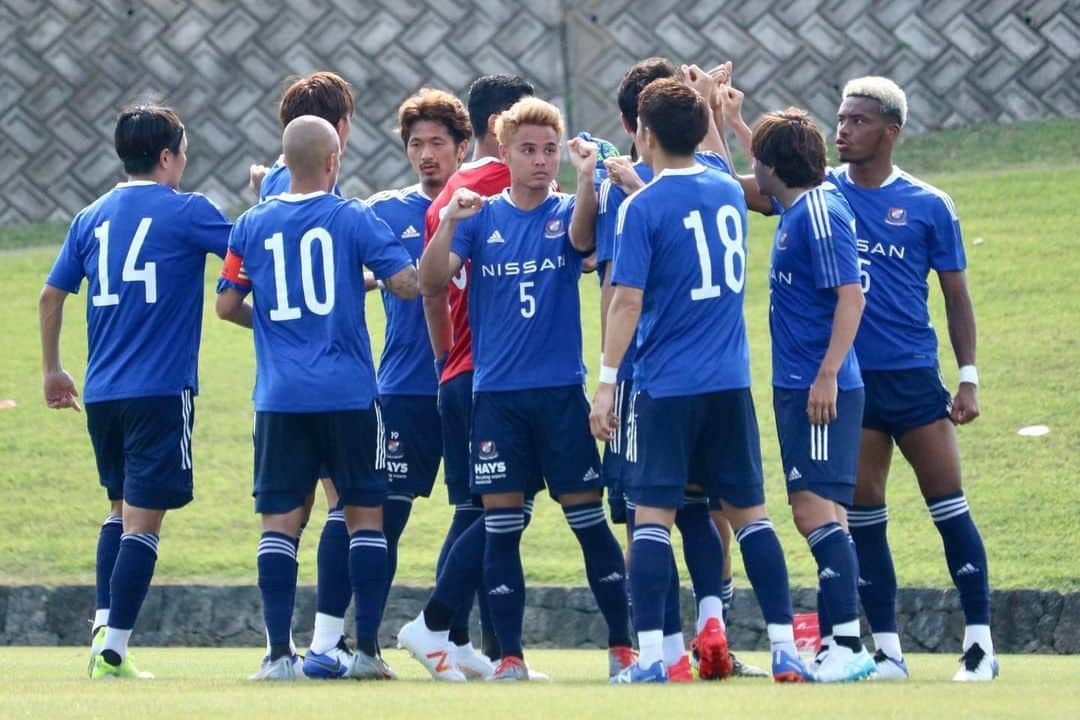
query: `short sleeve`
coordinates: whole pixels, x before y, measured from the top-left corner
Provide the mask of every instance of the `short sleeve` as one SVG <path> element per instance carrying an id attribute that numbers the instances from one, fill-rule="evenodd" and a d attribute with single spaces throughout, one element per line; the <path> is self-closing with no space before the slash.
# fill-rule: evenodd
<path id="1" fill-rule="evenodd" d="M 645 288 L 651 261 L 652 246 L 650 242 L 647 218 L 641 206 L 629 199 L 619 207 L 613 263 L 612 285 L 624 285 L 640 289 Z"/>
<path id="2" fill-rule="evenodd" d="M 598 211 L 595 230 L 596 244 L 596 258 L 598 263 L 605 263 L 613 260 L 617 220 L 619 207 L 624 196 L 622 191 L 607 178 L 602 184 L 598 196 Z"/>
<path id="3" fill-rule="evenodd" d="M 225 258 L 228 246 L 232 224 L 216 205 L 208 198 L 202 194 L 192 193 L 190 197 L 188 208 L 191 225 L 191 242 L 198 248 L 221 258 Z"/>
<path id="4" fill-rule="evenodd" d="M 217 290 L 219 294 L 228 289 L 233 289 L 245 295 L 251 291 L 251 283 L 244 266 L 243 261 L 246 249 L 245 224 L 242 217 L 231 229 L 228 238 L 223 267 L 218 281 Z"/>
<path id="5" fill-rule="evenodd" d="M 947 194 L 941 192 L 940 196 L 934 198 L 934 207 L 931 217 L 929 251 L 930 265 L 936 271 L 951 271 L 966 269 L 966 259 L 957 212 L 952 200 Z"/>
<path id="6" fill-rule="evenodd" d="M 839 199 L 831 203 L 824 192 L 817 190 L 807 194 L 806 220 L 815 286 L 819 289 L 833 288 L 848 284 L 860 283 L 854 216 Z"/>
<path id="7" fill-rule="evenodd" d="M 472 250 L 474 246 L 474 236 L 479 226 L 479 219 L 486 209 L 487 203 L 477 214 L 459 222 L 456 227 L 451 243 L 450 250 L 464 261 L 470 258 Z"/>
<path id="8" fill-rule="evenodd" d="M 77 217 L 69 229 L 64 242 L 46 280 L 47 284 L 70 293 L 78 293 L 85 274 L 79 246 L 80 236 L 79 228 L 81 224 Z"/>
<path id="9" fill-rule="evenodd" d="M 728 164 L 720 154 L 710 151 L 699 151 L 695 153 L 695 160 L 705 166 L 721 171 L 730 176 L 733 176 L 733 172 Z"/>
<path id="10" fill-rule="evenodd" d="M 387 279 L 404 268 L 412 264 L 412 259 L 407 250 L 385 222 L 379 218 L 370 208 L 355 200 L 353 206 L 360 211 L 358 218 L 358 235 L 362 240 L 363 244 L 361 256 L 363 264 L 372 270 L 377 279 Z"/>

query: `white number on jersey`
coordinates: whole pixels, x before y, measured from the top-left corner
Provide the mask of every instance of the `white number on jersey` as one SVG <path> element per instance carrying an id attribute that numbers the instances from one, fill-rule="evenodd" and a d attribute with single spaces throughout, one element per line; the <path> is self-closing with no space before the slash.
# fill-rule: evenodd
<path id="1" fill-rule="evenodd" d="M 121 281 L 126 282 L 143 282 L 145 302 L 149 304 L 156 303 L 157 298 L 156 281 L 156 262 L 148 262 L 140 269 L 135 265 L 152 222 L 152 218 L 144 217 L 140 221 L 126 256 L 122 271 Z M 109 233 L 110 221 L 106 221 L 94 229 L 94 234 L 99 243 L 98 260 L 98 270 L 99 292 L 92 297 L 92 304 L 96 307 L 119 305 L 119 294 L 109 292 L 108 256 L 109 252 Z"/>
<path id="2" fill-rule="evenodd" d="M 522 304 L 520 311 L 521 315 L 525 318 L 531 318 L 535 315 L 536 307 L 535 297 L 529 294 L 527 290 L 532 288 L 536 284 L 532 281 L 523 281 L 519 283 L 519 298 Z"/>
<path id="3" fill-rule="evenodd" d="M 332 237 L 324 228 L 316 227 L 308 231 L 302 236 L 299 247 L 302 286 L 305 304 L 310 312 L 320 315 L 328 315 L 333 309 L 335 302 L 335 293 L 333 247 Z M 265 240 L 265 248 L 273 253 L 276 299 L 276 307 L 271 309 L 269 314 L 271 321 L 286 321 L 301 318 L 301 308 L 289 306 L 283 233 L 277 232 Z M 319 242 L 322 259 L 322 268 L 325 290 L 325 297 L 321 302 L 317 296 L 313 274 L 313 256 L 312 247 L 315 242 Z"/>
<path id="4" fill-rule="evenodd" d="M 857 260 L 859 269 L 860 283 L 863 294 L 867 294 L 870 290 L 871 286 L 871 278 L 869 270 L 871 264 L 870 260 L 860 258 Z"/>
<path id="5" fill-rule="evenodd" d="M 733 206 L 725 205 L 718 209 L 716 217 L 717 230 L 725 251 L 724 258 L 725 283 L 732 292 L 741 292 L 745 283 L 745 253 L 743 233 L 740 214 Z M 691 290 L 691 299 L 695 301 L 719 297 L 722 290 L 720 286 L 713 283 L 713 271 L 708 244 L 701 215 L 698 210 L 694 210 L 683 219 L 684 227 L 693 231 L 702 277 L 702 286 Z"/>

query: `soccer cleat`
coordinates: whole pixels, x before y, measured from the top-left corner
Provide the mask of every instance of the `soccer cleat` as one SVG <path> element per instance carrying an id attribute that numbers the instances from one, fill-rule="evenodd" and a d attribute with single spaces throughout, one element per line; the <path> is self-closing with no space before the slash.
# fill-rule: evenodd
<path id="1" fill-rule="evenodd" d="M 614 646 L 609 648 L 608 652 L 609 666 L 609 679 L 617 675 L 631 665 L 636 663 L 638 654 L 631 646 Z"/>
<path id="2" fill-rule="evenodd" d="M 723 628 L 717 618 L 709 618 L 704 626 L 691 643 L 691 651 L 696 654 L 698 662 L 698 673 L 700 678 L 704 680 L 714 680 L 723 679 L 731 675 L 733 665 L 728 648 L 727 638 Z"/>
<path id="3" fill-rule="evenodd" d="M 272 661 L 264 661 L 259 671 L 249 677 L 249 680 L 258 681 L 294 681 L 303 676 L 302 667 L 295 655 L 284 655 Z"/>
<path id="4" fill-rule="evenodd" d="M 396 680 L 397 676 L 383 659 L 379 655 L 371 656 L 360 650 L 355 650 L 352 654 L 351 661 L 348 671 L 348 677 L 359 680 Z"/>
<path id="5" fill-rule="evenodd" d="M 330 649 L 324 653 L 315 653 L 309 649 L 302 662 L 302 674 L 308 678 L 315 679 L 338 679 L 347 677 L 353 661 L 353 655 L 342 638 L 336 647 Z"/>
<path id="6" fill-rule="evenodd" d="M 513 681 L 530 681 L 530 672 L 523 659 L 513 656 L 506 656 L 501 661 L 487 680 L 492 682 Z"/>
<path id="7" fill-rule="evenodd" d="M 547 674 L 532 668 L 526 663 L 526 668 L 528 671 L 528 681 L 548 682 L 551 680 L 550 676 Z"/>
<path id="8" fill-rule="evenodd" d="M 648 667 L 643 669 L 636 663 L 626 668 L 617 675 L 609 679 L 609 684 L 667 683 L 669 679 L 667 668 L 662 660 L 658 660 Z"/>
<path id="9" fill-rule="evenodd" d="M 667 670 L 668 682 L 679 683 L 690 682 L 694 682 L 694 676 L 689 657 L 684 654 L 677 663 L 667 666 Z"/>
<path id="10" fill-rule="evenodd" d="M 106 626 L 99 626 L 92 634 L 91 652 L 89 658 L 87 671 L 88 677 L 92 678 L 95 665 L 96 658 L 103 648 Z"/>
<path id="11" fill-rule="evenodd" d="M 743 662 L 736 657 L 734 653 L 728 652 L 733 664 L 731 676 L 734 677 L 759 678 L 768 678 L 769 674 L 766 670 Z"/>
<path id="12" fill-rule="evenodd" d="M 426 628 L 422 615 L 403 626 L 398 633 L 398 647 L 407 651 L 428 670 L 434 680 L 438 681 L 465 682 L 467 677 L 454 665 L 450 655 L 450 644 L 443 633 L 437 633 Z"/>
<path id="13" fill-rule="evenodd" d="M 953 678 L 953 682 L 989 682 L 996 678 L 999 674 L 1000 667 L 996 657 L 987 654 L 978 643 L 973 643 L 964 653 L 961 659 L 961 665 Z"/>
<path id="14" fill-rule="evenodd" d="M 135 666 L 129 652 L 117 666 L 107 662 L 100 651 L 94 658 L 90 673 L 90 678 L 95 680 L 100 679 L 155 679 L 151 672 L 139 671 Z"/>
<path id="15" fill-rule="evenodd" d="M 818 651 L 811 663 L 811 669 L 816 672 L 816 671 L 822 664 L 826 658 L 829 652 L 829 645 L 823 645 Z"/>
<path id="16" fill-rule="evenodd" d="M 831 647 L 828 654 L 814 674 L 814 681 L 824 683 L 853 682 L 871 677 L 876 669 L 875 661 L 864 648 L 857 653 L 838 643 L 835 647 Z"/>
<path id="17" fill-rule="evenodd" d="M 873 679 L 880 681 L 905 680 L 909 679 L 909 672 L 905 660 L 892 658 L 883 651 L 879 649 L 875 654 L 873 658 L 875 663 L 876 669 Z"/>
<path id="18" fill-rule="evenodd" d="M 461 646 L 451 645 L 451 660 L 456 668 L 469 679 L 486 679 L 491 676 L 496 667 L 487 656 L 476 650 L 471 642 Z"/>
<path id="19" fill-rule="evenodd" d="M 772 675 L 775 682 L 809 682 L 814 681 L 815 677 L 797 654 L 793 654 L 782 648 L 775 648 L 772 653 Z"/>

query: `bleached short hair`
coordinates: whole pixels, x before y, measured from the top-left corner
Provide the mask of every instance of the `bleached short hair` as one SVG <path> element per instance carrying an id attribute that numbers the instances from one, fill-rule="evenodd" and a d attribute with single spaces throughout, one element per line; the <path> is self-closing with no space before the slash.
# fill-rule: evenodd
<path id="1" fill-rule="evenodd" d="M 881 114 L 893 118 L 901 127 L 906 123 L 907 115 L 907 102 L 905 93 L 893 80 L 880 76 L 866 76 L 850 80 L 843 88 L 842 98 L 855 97 L 862 97 L 876 100 L 880 105 Z"/>

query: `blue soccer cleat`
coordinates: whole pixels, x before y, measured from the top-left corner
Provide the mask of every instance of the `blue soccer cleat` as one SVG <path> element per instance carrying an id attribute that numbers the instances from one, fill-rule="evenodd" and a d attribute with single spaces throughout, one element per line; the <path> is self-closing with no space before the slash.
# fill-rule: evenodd
<path id="1" fill-rule="evenodd" d="M 815 678 L 804 662 L 798 655 L 782 648 L 775 648 L 772 653 L 772 675 L 775 682 L 812 682 Z"/>
<path id="2" fill-rule="evenodd" d="M 647 668 L 643 669 L 636 663 L 632 664 L 610 679 L 608 683 L 615 684 L 665 683 L 669 682 L 665 663 L 661 660 L 654 663 Z"/>

